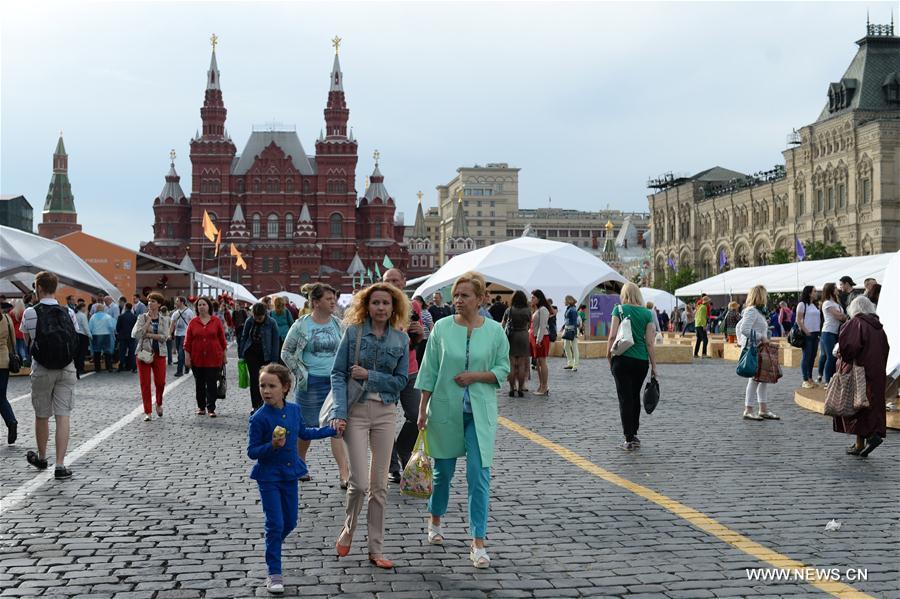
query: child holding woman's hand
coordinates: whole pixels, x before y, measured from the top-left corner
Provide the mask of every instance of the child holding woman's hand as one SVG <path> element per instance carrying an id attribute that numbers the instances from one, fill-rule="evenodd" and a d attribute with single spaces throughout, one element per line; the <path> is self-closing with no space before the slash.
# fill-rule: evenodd
<path id="1" fill-rule="evenodd" d="M 309 440 L 335 436 L 336 430 L 329 426 L 318 428 L 307 428 L 302 418 L 299 406 L 285 401 L 291 386 L 291 375 L 287 368 L 278 364 L 268 364 L 260 370 L 260 391 L 264 405 L 254 413 L 249 422 L 247 456 L 257 461 L 251 471 L 250 478 L 257 481 L 265 518 L 266 561 L 268 570 L 266 587 L 270 593 L 279 594 L 284 592 L 281 558 L 281 548 L 284 540 L 296 526 L 298 514 L 298 480 L 307 473 L 307 468 L 297 451 L 298 439 Z"/>

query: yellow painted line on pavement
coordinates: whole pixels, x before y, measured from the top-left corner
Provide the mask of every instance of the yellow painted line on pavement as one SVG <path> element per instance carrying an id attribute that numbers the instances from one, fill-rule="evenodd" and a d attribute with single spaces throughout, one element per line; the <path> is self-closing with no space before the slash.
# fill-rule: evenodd
<path id="1" fill-rule="evenodd" d="M 807 565 L 772 550 L 725 526 L 701 512 L 648 488 L 617 475 L 593 463 L 574 452 L 504 417 L 499 417 L 499 423 L 506 428 L 555 453 L 567 461 L 595 476 L 635 494 L 656 504 L 741 551 L 776 568 L 805 570 Z M 836 597 L 847 598 L 871 597 L 849 585 L 840 582 L 827 580 L 808 580 L 810 584 Z"/>

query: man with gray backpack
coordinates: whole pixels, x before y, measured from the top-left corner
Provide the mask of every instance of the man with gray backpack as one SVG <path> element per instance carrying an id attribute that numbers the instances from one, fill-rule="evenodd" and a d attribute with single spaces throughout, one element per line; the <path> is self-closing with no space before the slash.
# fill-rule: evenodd
<path id="1" fill-rule="evenodd" d="M 35 427 L 38 452 L 28 451 L 26 457 L 29 464 L 40 470 L 48 468 L 46 453 L 49 436 L 49 419 L 53 415 L 56 423 L 55 440 L 55 479 L 70 479 L 73 472 L 65 466 L 65 457 L 69 440 L 70 416 L 73 408 L 76 373 L 74 361 L 78 347 L 75 325 L 75 315 L 71 308 L 61 306 L 54 297 L 58 284 L 58 277 L 51 272 L 41 271 L 35 277 L 35 287 L 39 302 L 23 312 L 22 329 L 32 357 L 31 378 L 32 389 L 31 398 L 35 413 Z"/>

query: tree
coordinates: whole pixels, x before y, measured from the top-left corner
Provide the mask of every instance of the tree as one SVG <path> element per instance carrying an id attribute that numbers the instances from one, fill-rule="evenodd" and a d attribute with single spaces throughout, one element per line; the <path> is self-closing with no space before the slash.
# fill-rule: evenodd
<path id="1" fill-rule="evenodd" d="M 809 241 L 804 244 L 805 255 L 805 260 L 810 261 L 850 256 L 842 243 L 838 242 L 834 244 L 829 244 L 819 241 Z"/>
<path id="2" fill-rule="evenodd" d="M 676 273 L 668 269 L 666 279 L 662 286 L 663 289 L 670 293 L 674 294 L 676 289 L 686 286 L 697 281 L 698 277 L 692 267 L 682 267 Z"/>
<path id="3" fill-rule="evenodd" d="M 793 256 L 788 250 L 784 249 L 776 249 L 769 255 L 769 264 L 784 264 L 792 262 Z"/>

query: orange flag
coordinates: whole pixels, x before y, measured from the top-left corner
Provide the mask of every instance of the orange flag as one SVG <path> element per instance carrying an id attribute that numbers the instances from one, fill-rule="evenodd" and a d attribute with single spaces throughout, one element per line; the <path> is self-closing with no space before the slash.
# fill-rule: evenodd
<path id="1" fill-rule="evenodd" d="M 219 230 L 216 237 L 215 244 L 215 256 L 218 257 L 220 245 L 221 245 L 221 230 Z"/>
<path id="2" fill-rule="evenodd" d="M 217 236 L 219 232 L 215 225 L 212 221 L 208 214 L 208 212 L 204 210 L 202 224 L 204 236 L 211 242 L 215 242 Z"/>
<path id="3" fill-rule="evenodd" d="M 242 256 L 242 255 L 232 242 L 230 245 L 230 255 L 236 257 L 236 266 L 237 266 L 246 270 L 247 269 L 247 265 Z"/>

